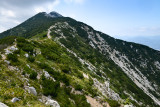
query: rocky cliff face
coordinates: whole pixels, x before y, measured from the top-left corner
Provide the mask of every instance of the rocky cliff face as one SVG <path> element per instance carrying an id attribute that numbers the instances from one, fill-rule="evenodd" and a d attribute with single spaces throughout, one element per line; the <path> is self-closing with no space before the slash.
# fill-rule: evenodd
<path id="1" fill-rule="evenodd" d="M 40 106 L 38 105 L 45 106 L 49 105 L 58 107 L 67 105 L 71 106 L 92 106 L 97 103 L 100 106 L 104 106 L 119 107 L 117 106 L 155 107 L 160 105 L 159 98 L 160 98 L 159 89 L 160 84 L 158 76 L 160 72 L 160 52 L 145 46 L 116 39 L 95 30 L 91 27 L 83 23 L 74 20 L 70 18 L 63 17 L 57 13 L 54 12 L 54 17 L 46 16 L 46 13 L 40 13 L 16 27 L 1 34 L 0 47 L 1 51 L 0 68 L 0 96 L 1 94 L 0 101 L 9 106 L 23 106 L 27 105 Z M 20 99 L 15 102 L 11 101 L 15 98 Z"/>

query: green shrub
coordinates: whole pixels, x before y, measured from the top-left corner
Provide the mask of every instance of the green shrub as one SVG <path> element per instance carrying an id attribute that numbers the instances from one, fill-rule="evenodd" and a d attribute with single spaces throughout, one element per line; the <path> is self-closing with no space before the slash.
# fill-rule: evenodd
<path id="1" fill-rule="evenodd" d="M 65 87 L 64 89 L 66 94 L 69 95 L 70 95 L 70 93 L 72 89 L 73 88 L 67 87 L 68 88 Z"/>
<path id="2" fill-rule="evenodd" d="M 23 70 L 22 75 L 25 75 L 27 73 L 24 71 Z"/>
<path id="3" fill-rule="evenodd" d="M 61 76 L 61 80 L 68 86 L 69 86 L 69 79 L 68 78 L 65 74 Z"/>
<path id="4" fill-rule="evenodd" d="M 45 69 L 49 67 L 46 63 L 39 63 L 38 65 L 41 69 Z"/>
<path id="5" fill-rule="evenodd" d="M 29 77 L 31 79 L 36 79 L 38 74 L 36 73 L 38 72 L 32 71 Z"/>
<path id="6" fill-rule="evenodd" d="M 32 56 L 29 56 L 28 58 L 28 62 L 29 61 L 33 63 L 35 60 L 36 59 Z"/>
<path id="7" fill-rule="evenodd" d="M 0 59 L 1 61 L 2 57 L 0 54 Z"/>
<path id="8" fill-rule="evenodd" d="M 97 93 L 98 91 L 98 90 L 93 88 L 92 86 L 88 86 L 87 89 L 87 91 L 93 96 L 91 97 L 95 97 L 99 95 Z"/>
<path id="9" fill-rule="evenodd" d="M 26 45 L 22 47 L 22 50 L 31 54 L 33 54 L 33 51 L 34 47 L 33 46 L 29 44 L 24 44 Z"/>
<path id="10" fill-rule="evenodd" d="M 31 45 L 33 44 L 31 44 L 23 38 L 18 38 L 17 40 L 17 44 L 18 48 L 22 49 L 22 50 L 31 54 L 33 54 L 34 47 Z"/>
<path id="11" fill-rule="evenodd" d="M 82 73 L 78 71 L 76 72 L 79 78 L 82 79 L 84 78 Z"/>
<path id="12" fill-rule="evenodd" d="M 13 54 L 11 53 L 7 55 L 7 59 L 13 61 L 14 62 L 18 62 L 18 58 L 16 54 Z"/>
<path id="13" fill-rule="evenodd" d="M 28 73 L 26 74 L 31 74 L 32 70 L 27 66 L 24 66 L 22 74 L 26 75 L 24 74 Z"/>
<path id="14" fill-rule="evenodd" d="M 17 42 L 20 43 L 25 43 L 28 42 L 24 39 L 26 38 L 20 37 L 18 39 L 17 37 Z"/>
<path id="15" fill-rule="evenodd" d="M 117 101 L 113 100 L 107 100 L 107 101 L 111 107 L 120 107 L 120 105 Z"/>
<path id="16" fill-rule="evenodd" d="M 65 65 L 63 66 L 61 66 L 61 68 L 62 72 L 67 73 L 69 73 L 71 70 L 69 66 Z"/>
<path id="17" fill-rule="evenodd" d="M 16 38 L 15 36 L 7 36 L 9 37 L 5 37 L 1 39 L 0 40 L 0 51 L 5 48 L 6 48 L 11 45 L 12 45 Z"/>
<path id="18" fill-rule="evenodd" d="M 42 80 L 43 92 L 43 94 L 47 96 L 50 95 L 53 97 L 56 97 L 58 93 L 58 89 L 60 88 L 60 83 L 56 81 L 57 82 L 55 82 L 51 80 L 47 79 L 43 76 L 42 78 L 41 76 Z"/>
<path id="19" fill-rule="evenodd" d="M 42 55 L 49 60 L 51 60 L 56 61 L 59 57 L 56 53 L 55 51 L 54 53 L 55 49 L 54 51 L 49 48 L 46 48 L 41 50 L 42 51 Z"/>
<path id="20" fill-rule="evenodd" d="M 76 95 L 72 94 L 70 95 L 71 99 L 73 99 L 74 100 L 77 107 L 90 107 L 90 105 L 87 101 L 85 96 L 83 95 Z"/>
<path id="21" fill-rule="evenodd" d="M 77 84 L 75 87 L 76 90 L 82 91 L 82 89 L 83 89 L 81 85 Z"/>
<path id="22" fill-rule="evenodd" d="M 17 50 L 16 50 L 12 53 L 16 54 L 20 54 L 21 51 L 19 49 Z"/>
<path id="23" fill-rule="evenodd" d="M 101 78 L 102 74 L 99 70 L 98 72 L 95 73 L 100 76 Z"/>
<path id="24" fill-rule="evenodd" d="M 54 75 L 55 73 L 53 72 L 55 72 L 51 67 L 47 66 L 45 69 L 48 73 Z"/>

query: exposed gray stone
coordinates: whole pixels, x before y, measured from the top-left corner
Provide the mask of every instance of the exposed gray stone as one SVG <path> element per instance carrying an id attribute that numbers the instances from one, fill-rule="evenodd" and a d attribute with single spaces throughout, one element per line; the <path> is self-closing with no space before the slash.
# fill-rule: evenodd
<path id="1" fill-rule="evenodd" d="M 0 102 L 0 107 L 9 107 L 3 103 Z"/>
<path id="2" fill-rule="evenodd" d="M 33 95 L 37 96 L 37 93 L 35 88 L 33 87 L 29 87 L 29 93 L 33 94 Z"/>
<path id="3" fill-rule="evenodd" d="M 48 99 L 46 103 L 44 104 L 54 107 L 60 107 L 60 106 L 57 101 L 49 99 Z"/>
<path id="4" fill-rule="evenodd" d="M 56 101 L 52 99 L 51 100 L 51 96 L 45 97 L 47 96 L 41 96 L 43 97 L 39 100 L 41 101 L 47 105 L 53 107 L 60 107 L 60 106 L 57 101 Z"/>
<path id="5" fill-rule="evenodd" d="M 21 99 L 14 97 L 11 101 L 12 103 L 16 103 L 15 102 L 20 100 Z"/>

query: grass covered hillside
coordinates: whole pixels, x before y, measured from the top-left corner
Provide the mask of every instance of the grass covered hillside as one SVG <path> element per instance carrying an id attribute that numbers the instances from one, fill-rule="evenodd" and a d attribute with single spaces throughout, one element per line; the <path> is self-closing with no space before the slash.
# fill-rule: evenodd
<path id="1" fill-rule="evenodd" d="M 158 107 L 159 103 L 159 78 L 154 76 L 159 74 L 160 68 L 159 52 L 145 46 L 118 40 L 100 32 L 96 31 L 91 27 L 85 24 L 66 17 L 49 17 L 45 12 L 38 14 L 14 28 L 0 34 L 0 106 L 2 104 L 11 107 L 24 107 L 28 106 L 35 107 L 45 107 L 49 106 L 58 107 L 96 107 L 94 106 L 103 107 L 121 107 L 125 106 L 148 107 Z"/>
<path id="2" fill-rule="evenodd" d="M 131 103 L 136 104 L 136 102 L 132 101 L 127 94 L 121 93 L 119 92 L 122 90 L 118 90 L 119 84 L 115 82 L 119 80 L 125 84 L 129 84 L 133 82 L 122 72 L 118 72 L 119 67 L 113 67 L 108 61 L 103 64 L 111 70 L 115 70 L 113 74 L 108 69 L 104 72 L 92 71 L 92 68 L 88 68 L 88 65 L 82 63 L 79 58 L 65 48 L 59 45 L 59 44 L 48 38 L 46 33 L 42 33 L 35 36 L 29 39 L 25 39 L 20 37 L 8 37 L 1 39 L 1 46 L 4 48 L 1 48 L 0 73 L 0 102 L 2 102 L 9 106 L 50 106 L 45 99 L 49 98 L 54 100 L 58 102 L 61 107 L 73 107 L 77 106 L 82 107 L 82 106 L 89 107 L 91 103 L 88 103 L 86 98 L 90 97 L 94 99 L 98 96 L 101 98 L 97 98 L 97 102 L 101 105 L 109 103 L 110 106 L 116 107 L 124 104 Z M 107 80 L 110 78 L 114 78 L 110 81 L 114 85 L 109 86 L 110 90 L 116 90 L 111 93 L 116 95 L 109 95 L 109 92 L 104 94 L 101 90 L 97 85 L 102 85 Z M 36 91 L 36 95 L 29 90 L 28 87 L 34 87 Z M 101 55 L 101 54 L 91 49 L 91 53 L 96 56 L 96 54 Z M 10 101 L 15 97 L 20 100 L 13 103 L 14 102 Z M 116 98 L 117 94 L 115 92 L 119 93 L 120 97 Z M 121 74 L 124 78 L 118 78 Z M 143 92 L 139 91 L 142 95 L 143 95 Z M 89 62 L 90 64 L 89 60 L 83 60 Z M 134 84 L 134 87 L 138 89 Z M 93 66 L 92 64 L 89 65 Z M 98 84 L 95 83 L 98 82 Z M 102 61 L 100 56 L 101 61 Z"/>

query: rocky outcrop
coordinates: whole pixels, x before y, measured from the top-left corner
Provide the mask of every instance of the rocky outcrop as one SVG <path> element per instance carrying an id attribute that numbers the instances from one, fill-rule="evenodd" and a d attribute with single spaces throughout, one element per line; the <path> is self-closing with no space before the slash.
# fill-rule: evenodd
<path id="1" fill-rule="evenodd" d="M 100 102 L 93 98 L 89 96 L 86 96 L 88 104 L 89 102 L 91 106 L 92 107 L 110 107 L 108 103 L 107 102 L 102 104 Z"/>
<path id="2" fill-rule="evenodd" d="M 34 95 L 36 96 L 37 94 L 36 89 L 33 87 L 29 87 L 29 92 Z"/>
<path id="3" fill-rule="evenodd" d="M 46 97 L 47 96 L 42 96 L 41 100 L 40 98 L 39 100 L 43 103 L 44 103 L 49 106 L 54 107 L 60 107 L 59 103 L 56 101 L 50 98 L 50 96 Z"/>
<path id="4" fill-rule="evenodd" d="M 84 78 L 90 79 L 89 78 L 88 74 L 83 73 Z"/>
<path id="5" fill-rule="evenodd" d="M 0 107 L 9 107 L 3 103 L 0 102 Z"/>
<path id="6" fill-rule="evenodd" d="M 49 99 L 48 99 L 46 103 L 44 104 L 54 107 L 60 107 L 60 106 L 57 102 L 57 101 Z"/>
<path id="7" fill-rule="evenodd" d="M 13 45 L 13 46 L 8 47 L 5 49 L 3 50 L 5 50 L 5 54 L 9 54 L 14 52 L 15 51 L 19 49 L 15 46 L 17 45 Z"/>
<path id="8" fill-rule="evenodd" d="M 102 94 L 103 95 L 106 97 L 113 98 L 111 99 L 118 101 L 122 99 L 118 96 L 120 95 L 116 93 L 111 89 L 110 90 L 109 83 L 108 81 L 104 82 L 104 84 L 100 83 L 95 77 L 93 80 L 94 81 L 94 85 Z"/>
<path id="9" fill-rule="evenodd" d="M 50 75 L 47 71 L 43 70 L 45 71 L 43 71 L 45 78 L 53 80 L 55 83 L 56 80 L 51 76 Z"/>
<path id="10" fill-rule="evenodd" d="M 16 103 L 15 102 L 20 100 L 21 99 L 14 97 L 11 101 L 12 103 Z"/>
<path id="11" fill-rule="evenodd" d="M 25 86 L 25 89 L 29 91 L 28 92 L 36 96 L 37 96 L 37 92 L 35 88 L 33 87 Z"/>

